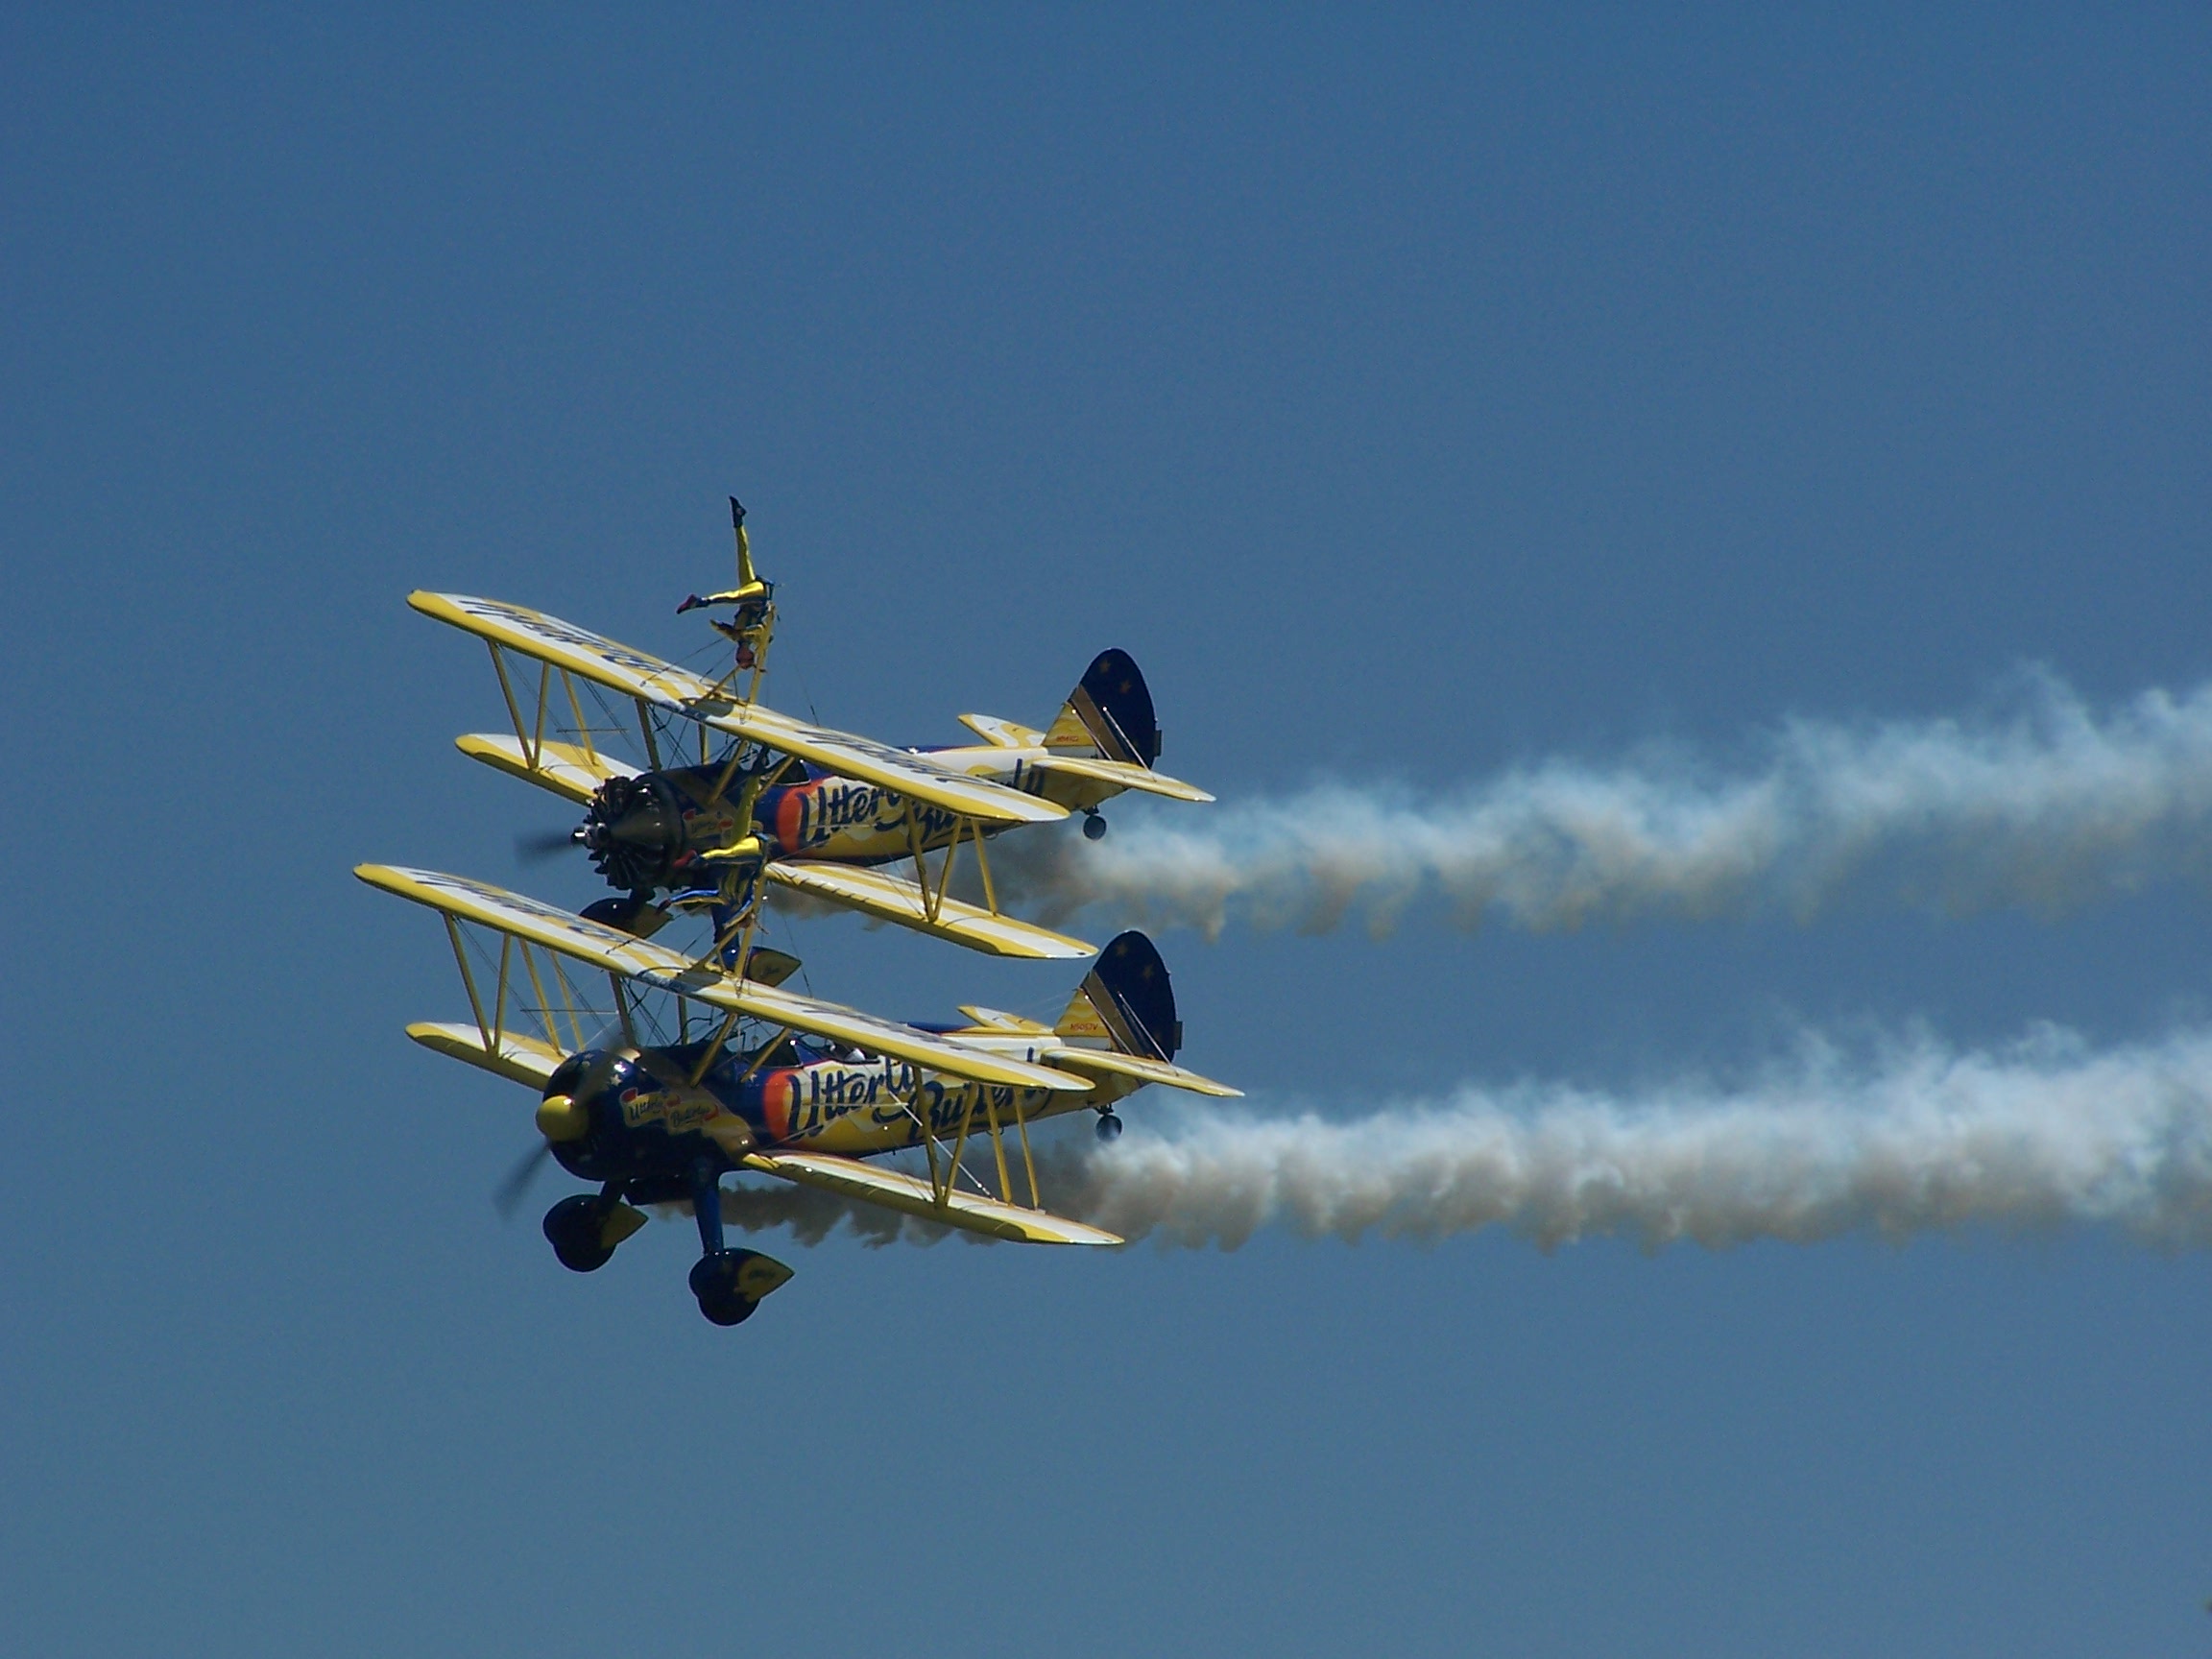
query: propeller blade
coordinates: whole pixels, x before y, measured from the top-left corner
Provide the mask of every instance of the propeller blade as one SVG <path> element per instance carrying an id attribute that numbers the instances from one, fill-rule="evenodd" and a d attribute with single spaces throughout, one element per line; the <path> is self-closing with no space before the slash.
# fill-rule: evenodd
<path id="1" fill-rule="evenodd" d="M 550 1143 L 541 1142 L 517 1165 L 495 1190 L 493 1196 L 494 1206 L 502 1219 L 510 1219 L 550 1155 Z"/>
<path id="2" fill-rule="evenodd" d="M 516 836 L 515 844 L 517 858 L 527 863 L 541 862 L 578 846 L 573 830 L 521 832 Z"/>

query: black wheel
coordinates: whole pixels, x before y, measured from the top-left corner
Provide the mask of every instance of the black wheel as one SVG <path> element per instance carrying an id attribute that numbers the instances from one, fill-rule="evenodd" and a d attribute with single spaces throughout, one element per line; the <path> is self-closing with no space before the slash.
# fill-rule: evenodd
<path id="1" fill-rule="evenodd" d="M 727 1250 L 702 1257 L 689 1273 L 689 1286 L 697 1300 L 703 1316 L 718 1326 L 729 1327 L 742 1323 L 757 1308 L 757 1301 L 739 1290 L 737 1281 L 746 1253 Z"/>
<path id="2" fill-rule="evenodd" d="M 703 1316 L 719 1327 L 733 1327 L 749 1318 L 758 1304 L 751 1299 L 735 1295 L 700 1301 L 700 1310 Z"/>
<path id="3" fill-rule="evenodd" d="M 546 1211 L 541 1228 L 562 1265 L 581 1274 L 594 1271 L 611 1260 L 614 1250 L 600 1241 L 606 1218 L 596 1196 L 580 1194 L 562 1200 Z"/>
<path id="4" fill-rule="evenodd" d="M 1107 822 L 1100 813 L 1094 809 L 1087 813 L 1083 829 L 1083 833 L 1087 839 L 1095 841 L 1104 837 L 1108 830 Z"/>
<path id="5" fill-rule="evenodd" d="M 1114 1112 L 1106 1111 L 1101 1113 L 1095 1127 L 1095 1131 L 1098 1141 L 1110 1142 L 1118 1139 L 1123 1131 L 1123 1123 Z"/>

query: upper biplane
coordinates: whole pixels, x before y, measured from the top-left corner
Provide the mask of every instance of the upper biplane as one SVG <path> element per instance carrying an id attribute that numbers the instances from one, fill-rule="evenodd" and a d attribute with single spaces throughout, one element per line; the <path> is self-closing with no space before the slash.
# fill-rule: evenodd
<path id="1" fill-rule="evenodd" d="M 784 989 L 795 959 L 749 948 L 744 975 L 730 972 L 713 950 L 696 958 L 584 917 L 467 878 L 420 870 L 363 864 L 362 880 L 441 912 L 472 1014 L 469 1022 L 410 1024 L 417 1043 L 539 1092 L 536 1124 L 553 1160 L 600 1190 L 561 1200 L 546 1213 L 542 1228 L 560 1262 L 579 1273 L 596 1270 L 645 1220 L 637 1205 L 689 1203 L 703 1248 L 689 1284 L 707 1319 L 735 1325 L 791 1274 L 780 1262 L 724 1244 L 720 1181 L 733 1171 L 772 1177 L 996 1238 L 1069 1244 L 1118 1244 L 1115 1234 L 1043 1210 L 1029 1135 L 1032 1123 L 1084 1108 L 1097 1111 L 1101 1135 L 1119 1132 L 1114 1103 L 1150 1082 L 1223 1097 L 1238 1093 L 1173 1064 L 1182 1039 L 1167 971 L 1144 935 L 1125 932 L 1104 949 L 1055 1024 L 974 1006 L 960 1027 L 903 1025 Z M 862 1162 L 876 1155 L 921 1147 L 927 1178 Z M 997 1190 L 965 1168 L 966 1154 L 989 1145 Z M 1010 1137 L 1025 1180 L 1012 1178 Z M 609 1001 L 587 993 L 603 975 Z"/>
<path id="2" fill-rule="evenodd" d="M 1128 789 L 1202 803 L 1213 796 L 1155 770 L 1161 740 L 1148 687 L 1126 652 L 1101 652 L 1051 723 L 1042 730 L 985 715 L 959 716 L 983 742 L 964 747 L 901 749 L 781 714 L 757 701 L 775 625 L 774 589 L 754 571 L 741 507 L 732 498 L 740 582 L 728 592 L 687 598 L 678 611 L 732 605 L 734 619 L 712 624 L 735 645 L 733 667 L 715 680 L 530 609 L 473 596 L 416 591 L 410 606 L 486 640 L 512 724 L 512 733 L 470 733 L 456 740 L 464 752 L 586 808 L 571 838 L 624 898 L 600 902 L 585 914 L 644 938 L 665 924 L 669 904 L 709 907 L 732 951 L 765 883 L 997 954 L 1039 958 L 1085 958 L 1094 947 L 1001 912 L 985 843 L 1006 829 L 1085 813 L 1088 836 L 1105 832 L 1099 804 Z M 983 903 L 954 898 L 950 886 L 963 846 L 973 846 Z M 635 737 L 643 765 L 608 752 Z M 536 663 L 536 683 L 511 669 L 510 657 Z M 911 878 L 887 868 L 906 861 Z"/>

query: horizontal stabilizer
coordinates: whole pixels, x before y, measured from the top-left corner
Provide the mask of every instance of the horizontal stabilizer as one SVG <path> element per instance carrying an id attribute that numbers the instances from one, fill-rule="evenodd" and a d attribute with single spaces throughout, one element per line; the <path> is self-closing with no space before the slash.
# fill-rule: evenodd
<path id="1" fill-rule="evenodd" d="M 1213 803 L 1216 798 L 1204 790 L 1143 766 L 1092 757 L 1054 755 L 1030 762 L 1036 770 L 1059 773 L 1107 782 L 1121 788 L 1144 792 L 1191 803 Z"/>
<path id="2" fill-rule="evenodd" d="M 779 861 L 769 864 L 764 874 L 771 882 L 970 948 L 1001 956 L 1027 959 L 1084 959 L 1095 954 L 1095 946 L 947 897 L 939 902 L 934 921 L 929 917 L 922 890 L 915 882 L 878 869 L 828 863 Z"/>
<path id="3" fill-rule="evenodd" d="M 406 1027 L 406 1035 L 424 1046 L 504 1078 L 541 1091 L 565 1056 L 561 1050 L 537 1039 L 511 1031 L 496 1034 L 495 1046 L 487 1048 L 482 1032 L 474 1024 L 463 1022 L 417 1022 Z"/>
<path id="4" fill-rule="evenodd" d="M 1007 1241 L 1066 1244 L 1113 1245 L 1124 1242 L 1120 1237 L 1091 1225 L 973 1193 L 951 1192 L 942 1204 L 928 1182 L 896 1171 L 831 1155 L 800 1152 L 750 1153 L 741 1162 L 746 1168 L 960 1229 Z"/>
<path id="5" fill-rule="evenodd" d="M 982 1006 L 963 1004 L 958 1009 L 979 1027 L 997 1033 L 1028 1036 L 1050 1036 L 1053 1028 L 1030 1018 Z"/>
<path id="6" fill-rule="evenodd" d="M 505 734 L 472 733 L 456 738 L 456 746 L 465 754 L 581 805 L 589 805 L 600 785 L 614 776 L 636 776 L 636 768 L 601 756 L 589 755 L 579 746 L 548 740 L 536 746 L 538 764 L 531 766 L 528 752 L 517 738 Z"/>
<path id="7" fill-rule="evenodd" d="M 1226 1098 L 1241 1097 L 1241 1091 L 1208 1078 L 1168 1062 L 1110 1050 L 1057 1046 L 1040 1050 L 1040 1057 L 1058 1069 L 1107 1073 L 1133 1078 L 1144 1083 L 1159 1084 L 1211 1096 Z"/>
<path id="8" fill-rule="evenodd" d="M 1044 732 L 995 716 L 963 712 L 958 718 L 960 722 L 994 746 L 1008 748 L 1033 748 L 1044 744 Z"/>

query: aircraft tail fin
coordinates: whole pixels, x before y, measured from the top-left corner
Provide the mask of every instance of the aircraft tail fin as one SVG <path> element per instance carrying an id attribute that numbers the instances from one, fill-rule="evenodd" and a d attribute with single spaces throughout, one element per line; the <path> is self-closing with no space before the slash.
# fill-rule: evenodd
<path id="1" fill-rule="evenodd" d="M 1171 1061 L 1183 1039 L 1167 970 L 1155 947 L 1143 933 L 1132 930 L 1119 934 L 1102 950 L 1054 1027 L 1055 1035 L 1071 1042 L 1105 1040 L 1117 1052 L 1163 1062 Z"/>
<path id="2" fill-rule="evenodd" d="M 1045 748 L 1090 751 L 1107 759 L 1149 768 L 1157 759 L 1162 746 L 1152 699 L 1141 671 L 1126 652 L 1109 648 L 1094 659 L 1043 737 Z"/>

